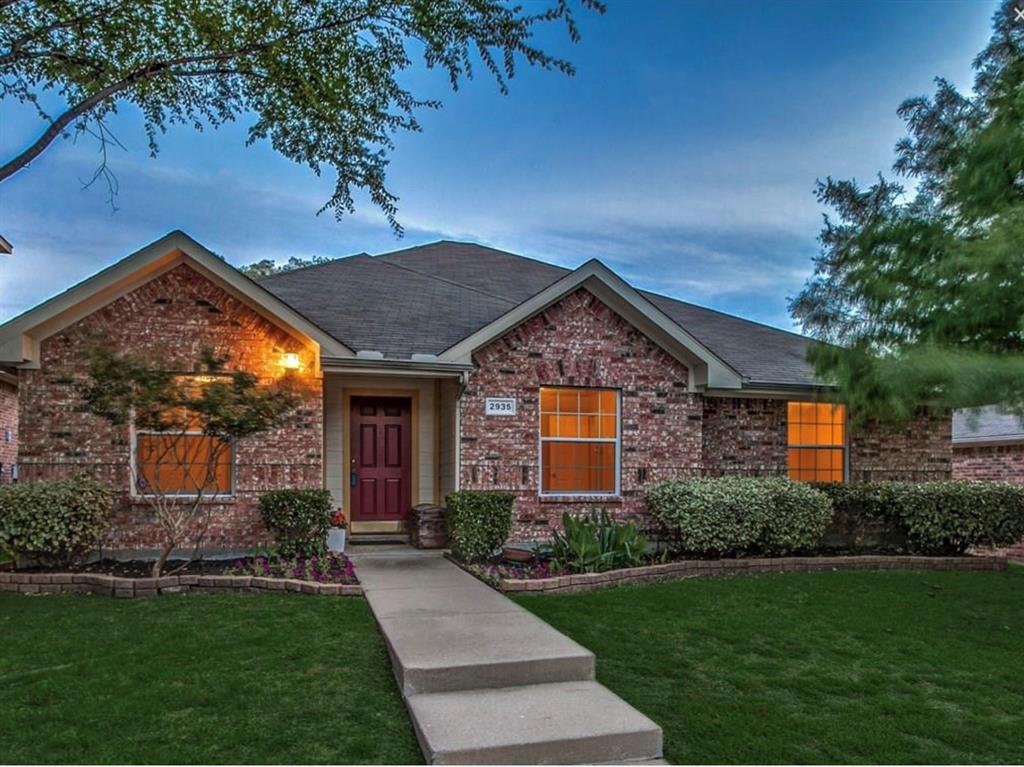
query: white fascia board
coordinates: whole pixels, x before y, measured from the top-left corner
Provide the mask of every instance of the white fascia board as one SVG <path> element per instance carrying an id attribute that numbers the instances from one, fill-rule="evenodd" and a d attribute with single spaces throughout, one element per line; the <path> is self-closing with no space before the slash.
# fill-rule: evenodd
<path id="1" fill-rule="evenodd" d="M 0 363 L 33 366 L 38 365 L 39 342 L 183 262 L 222 285 L 270 321 L 295 335 L 316 342 L 320 353 L 339 357 L 354 356 L 353 352 L 307 319 L 183 232 L 174 231 L 0 326 Z"/>
<path id="2" fill-rule="evenodd" d="M 690 387 L 707 386 L 732 389 L 742 387 L 742 376 L 718 357 L 687 331 L 599 261 L 591 260 L 512 309 L 508 312 L 443 352 L 439 357 L 445 361 L 469 363 L 474 352 L 520 325 L 578 288 L 584 287 L 660 345 L 668 352 L 691 367 Z"/>

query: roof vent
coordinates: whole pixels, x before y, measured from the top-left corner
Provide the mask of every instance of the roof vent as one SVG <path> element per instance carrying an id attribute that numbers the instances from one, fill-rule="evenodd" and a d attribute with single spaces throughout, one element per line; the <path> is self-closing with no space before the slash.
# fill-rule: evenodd
<path id="1" fill-rule="evenodd" d="M 438 356 L 435 354 L 418 354 L 420 353 L 411 355 L 411 359 L 413 362 L 428 363 L 438 362 Z"/>
<path id="2" fill-rule="evenodd" d="M 382 352 L 373 350 L 359 350 L 356 355 L 356 359 L 381 360 L 385 358 Z"/>

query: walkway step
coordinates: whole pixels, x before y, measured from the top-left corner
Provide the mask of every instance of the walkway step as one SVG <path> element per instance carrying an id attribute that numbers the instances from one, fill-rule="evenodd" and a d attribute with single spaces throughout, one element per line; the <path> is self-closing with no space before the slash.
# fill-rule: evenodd
<path id="1" fill-rule="evenodd" d="M 543 684 L 483 690 L 410 695 L 407 702 L 420 744 L 429 764 L 571 764 L 641 762 L 662 757 L 662 732 L 657 725 L 600 684 L 588 681 Z"/>
<path id="2" fill-rule="evenodd" d="M 513 611 L 377 618 L 393 661 L 396 677 L 404 695 L 540 684 L 547 682 L 583 681 L 595 679 L 595 659 L 592 653 L 521 608 Z"/>

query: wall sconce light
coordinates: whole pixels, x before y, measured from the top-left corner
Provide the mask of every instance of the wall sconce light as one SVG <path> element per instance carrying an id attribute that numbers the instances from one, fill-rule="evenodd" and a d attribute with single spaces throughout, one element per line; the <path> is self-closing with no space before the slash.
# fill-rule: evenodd
<path id="1" fill-rule="evenodd" d="M 301 367 L 298 353 L 283 353 L 281 361 L 282 367 L 286 370 L 293 371 L 297 370 Z"/>

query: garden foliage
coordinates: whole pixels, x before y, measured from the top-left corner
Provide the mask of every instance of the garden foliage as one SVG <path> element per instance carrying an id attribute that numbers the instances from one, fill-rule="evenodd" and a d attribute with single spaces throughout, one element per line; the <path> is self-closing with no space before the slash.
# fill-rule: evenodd
<path id="1" fill-rule="evenodd" d="M 599 572 L 642 565 L 648 549 L 647 541 L 633 522 L 615 522 L 603 508 L 585 515 L 575 517 L 566 512 L 563 516 L 563 531 L 555 531 L 552 543 L 551 569 L 578 573 Z"/>
<path id="2" fill-rule="evenodd" d="M 838 518 L 842 518 L 855 529 L 881 525 L 905 537 L 907 548 L 916 553 L 938 555 L 960 554 L 975 546 L 1007 546 L 1024 539 L 1024 486 L 1001 483 L 957 481 L 927 483 L 887 482 L 832 486 L 820 488 L 831 496 Z"/>
<path id="3" fill-rule="evenodd" d="M 752 552 L 786 554 L 811 549 L 819 542 L 832 517 L 832 505 L 828 497 L 811 486 L 781 478 L 724 477 L 677 480 L 662 483 L 652 488 L 647 497 L 648 509 L 662 527 L 673 553 L 724 556 Z"/>
<path id="4" fill-rule="evenodd" d="M 332 524 L 332 499 L 329 491 L 322 489 L 282 489 L 263 493 L 259 499 L 259 511 L 263 523 L 274 536 L 280 554 L 287 557 L 303 554 L 312 554 L 324 551 L 327 531 Z"/>
<path id="5" fill-rule="evenodd" d="M 0 551 L 16 558 L 30 558 L 53 564 L 68 566 L 99 545 L 101 535 L 107 529 L 112 512 L 112 498 L 106 486 L 92 478 L 77 478 L 0 486 Z"/>
<path id="6" fill-rule="evenodd" d="M 511 493 L 492 491 L 464 491 L 451 492 L 446 499 L 446 519 L 452 551 L 454 555 L 466 562 L 477 562 L 492 556 L 508 537 L 512 526 L 512 514 L 515 497 Z"/>

